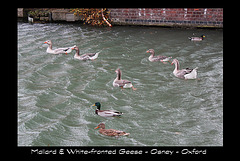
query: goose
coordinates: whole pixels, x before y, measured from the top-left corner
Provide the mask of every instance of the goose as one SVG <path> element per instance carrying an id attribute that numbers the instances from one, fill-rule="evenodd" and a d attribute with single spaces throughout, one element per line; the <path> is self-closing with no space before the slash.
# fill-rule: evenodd
<path id="1" fill-rule="evenodd" d="M 72 50 L 76 50 L 76 52 L 74 56 L 75 59 L 84 60 L 93 60 L 97 59 L 98 56 L 100 52 L 94 53 L 88 53 L 81 55 L 79 55 L 79 48 L 76 46 L 72 48 Z"/>
<path id="2" fill-rule="evenodd" d="M 113 82 L 113 86 L 115 87 L 128 88 L 132 88 L 133 90 L 137 90 L 137 88 L 134 88 L 131 82 L 131 81 L 126 80 L 122 80 L 121 77 L 122 73 L 121 75 L 121 71 L 119 68 L 114 71 L 117 73 L 117 76 Z"/>
<path id="3" fill-rule="evenodd" d="M 97 108 L 95 111 L 96 114 L 103 117 L 111 117 L 120 116 L 124 113 L 118 111 L 112 110 L 100 110 L 101 106 L 102 105 L 98 102 L 97 102 L 93 105 L 91 106 L 96 106 Z"/>
<path id="4" fill-rule="evenodd" d="M 131 133 L 127 133 L 123 131 L 112 129 L 105 129 L 105 124 L 103 123 L 99 123 L 101 124 L 97 124 L 99 125 L 95 128 L 93 129 L 96 129 L 101 128 L 99 129 L 99 133 L 100 133 L 107 136 L 117 136 L 115 137 L 122 136 L 126 136 L 130 134 Z"/>
<path id="5" fill-rule="evenodd" d="M 170 60 L 172 57 L 163 56 L 159 55 L 158 56 L 154 56 L 155 52 L 154 49 L 150 49 L 146 51 L 146 52 L 151 54 L 148 59 L 150 60 L 148 61 L 154 62 L 159 61 L 163 62 L 170 61 Z"/>
<path id="6" fill-rule="evenodd" d="M 205 37 L 205 35 L 200 36 L 202 37 L 188 37 L 189 40 L 194 41 L 202 41 Z"/>
<path id="7" fill-rule="evenodd" d="M 65 53 L 67 55 L 68 52 L 69 54 L 72 50 L 72 48 L 76 46 L 77 45 L 75 45 L 71 47 L 62 48 L 54 49 L 53 51 L 52 47 L 52 43 L 51 40 L 48 40 L 43 43 L 48 44 L 48 48 L 47 48 L 46 52 L 52 54 L 61 54 Z"/>
<path id="8" fill-rule="evenodd" d="M 179 78 L 186 79 L 186 80 L 189 79 L 196 79 L 197 77 L 197 71 L 198 67 L 197 67 L 193 69 L 185 68 L 187 69 L 181 69 L 180 71 L 180 67 L 179 62 L 177 59 L 173 59 L 172 63 L 171 64 L 171 65 L 175 64 L 175 68 L 173 72 L 174 75 Z"/>

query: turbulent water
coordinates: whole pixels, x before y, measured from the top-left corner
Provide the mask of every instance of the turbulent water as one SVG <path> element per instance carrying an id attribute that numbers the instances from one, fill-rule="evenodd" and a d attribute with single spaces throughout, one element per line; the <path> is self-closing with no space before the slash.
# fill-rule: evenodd
<path id="1" fill-rule="evenodd" d="M 180 29 L 152 27 L 115 26 L 111 28 L 102 28 L 73 24 L 38 24 L 18 23 L 18 146 L 25 146 L 128 146 L 141 146 L 210 145 L 223 145 L 223 35 L 222 30 Z M 149 53 L 145 52 L 151 48 L 155 49 L 156 54 L 170 56 L 179 60 L 181 68 L 193 68 L 198 67 L 198 80 L 184 80 L 177 78 L 173 75 L 174 66 L 170 63 L 152 62 L 148 61 Z M 46 53 L 47 45 L 43 43 L 47 40 L 53 40 L 53 49 L 61 47 L 78 46 L 81 54 L 89 52 L 100 52 L 99 57 L 94 61 L 80 61 L 73 58 L 75 51 L 68 54 L 53 55 Z M 131 135 L 117 138 L 102 135 L 94 128 L 101 122 L 105 123 L 107 128 L 122 130 Z M 100 102 L 103 109 L 111 109 L 120 111 L 124 113 L 120 118 L 103 118 L 95 114 L 96 108 L 91 106 L 96 102 Z M 118 67 L 122 70 L 122 78 L 132 81 L 134 86 L 138 90 L 116 88 L 112 84 L 116 76 L 115 71 Z M 203 34 L 207 37 L 201 42 L 190 42 L 187 37 L 192 35 L 199 36 Z"/>

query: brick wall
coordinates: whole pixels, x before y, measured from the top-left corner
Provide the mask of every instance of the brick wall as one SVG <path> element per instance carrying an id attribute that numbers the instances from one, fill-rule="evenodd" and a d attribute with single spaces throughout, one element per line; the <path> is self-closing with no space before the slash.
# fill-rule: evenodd
<path id="1" fill-rule="evenodd" d="M 112 21 L 113 24 L 124 25 L 147 25 L 168 26 L 192 27 L 212 27 L 223 28 L 223 9 L 221 8 L 109 8 L 110 12 L 110 17 L 113 22 Z"/>

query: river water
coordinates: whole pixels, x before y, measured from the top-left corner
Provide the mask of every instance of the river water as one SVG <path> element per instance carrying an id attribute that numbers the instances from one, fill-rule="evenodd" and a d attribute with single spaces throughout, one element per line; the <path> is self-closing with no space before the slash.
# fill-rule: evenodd
<path id="1" fill-rule="evenodd" d="M 115 26 L 111 28 L 102 28 L 86 26 L 79 24 L 32 24 L 18 22 L 18 146 L 25 146 L 183 146 L 190 145 L 223 146 L 223 30 L 184 29 L 129 26 Z M 149 53 L 145 52 L 151 48 L 155 49 L 156 54 L 171 56 L 178 59 L 180 63 L 180 68 L 193 68 L 198 67 L 198 74 L 199 80 L 184 80 L 177 78 L 173 75 L 174 66 L 169 63 L 153 62 L 148 61 Z M 54 48 L 78 45 L 81 54 L 88 52 L 101 52 L 95 61 L 80 61 L 73 58 L 75 51 L 68 54 L 54 55 L 46 53 L 47 45 L 43 43 L 47 40 L 52 40 Z M 96 102 L 100 102 L 103 109 L 113 109 L 125 113 L 119 118 L 103 118 L 95 114 L 95 108 L 90 106 Z M 104 136 L 94 129 L 101 122 L 106 123 L 106 128 L 119 129 L 131 134 L 120 138 Z M 134 86 L 138 90 L 116 88 L 111 85 L 116 76 L 115 71 L 118 67 L 122 70 L 122 78 L 132 81 Z M 198 36 L 205 35 L 206 39 L 201 42 L 190 42 L 187 37 L 193 35 Z"/>

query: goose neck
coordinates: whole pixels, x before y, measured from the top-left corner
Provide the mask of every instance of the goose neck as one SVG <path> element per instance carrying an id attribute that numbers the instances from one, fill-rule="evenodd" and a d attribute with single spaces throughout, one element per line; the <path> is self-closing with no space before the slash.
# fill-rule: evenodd
<path id="1" fill-rule="evenodd" d="M 120 70 L 117 74 L 117 79 L 120 80 L 121 80 L 121 74 Z"/>
<path id="2" fill-rule="evenodd" d="M 176 60 L 175 65 L 175 70 L 179 70 L 180 68 L 179 62 Z"/>
<path id="3" fill-rule="evenodd" d="M 75 56 L 76 54 L 76 56 L 80 56 L 79 53 L 79 48 L 74 49 L 76 50 Z"/>

